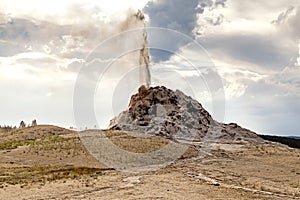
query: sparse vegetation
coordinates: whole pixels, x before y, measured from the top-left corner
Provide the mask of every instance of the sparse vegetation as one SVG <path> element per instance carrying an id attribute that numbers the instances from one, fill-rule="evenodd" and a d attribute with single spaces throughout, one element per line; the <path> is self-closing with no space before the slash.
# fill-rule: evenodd
<path id="1" fill-rule="evenodd" d="M 33 144 L 36 142 L 32 140 L 26 140 L 24 141 L 9 141 L 1 143 L 0 144 L 0 150 L 9 150 L 17 148 L 18 146 L 22 146 L 26 145 Z"/>
<path id="2" fill-rule="evenodd" d="M 161 137 L 155 136 L 144 138 L 142 138 L 134 137 L 130 135 L 123 131 L 113 131 L 107 130 L 109 131 L 105 131 L 106 136 L 116 145 L 121 148 L 128 151 L 136 153 L 144 153 L 154 151 L 160 149 L 168 144 L 169 144 L 170 140 Z"/>
<path id="3" fill-rule="evenodd" d="M 86 154 L 86 151 L 84 147 L 81 143 L 79 138 L 64 138 L 60 136 L 51 136 L 40 140 L 32 144 L 29 149 L 29 153 L 42 154 L 44 151 L 47 155 L 52 154 L 52 158 L 61 155 L 66 155 L 63 157 L 72 157 L 76 156 L 80 154 Z"/>
<path id="4" fill-rule="evenodd" d="M 38 135 L 34 135 L 35 132 L 31 131 L 28 132 L 33 135 L 31 137 L 27 137 L 24 135 L 26 137 L 15 137 L 17 138 L 9 137 L 5 137 L 4 140 L 0 140 L 0 150 L 5 150 L 5 149 L 9 150 L 14 149 L 20 146 L 30 145 L 37 146 L 41 145 L 42 146 L 45 148 L 51 149 L 53 145 L 57 145 L 55 144 L 62 142 L 70 140 L 54 134 L 50 131 L 49 130 L 48 134 L 45 134 L 44 137 L 37 138 Z M 16 133 L 23 133 L 21 132 L 11 132 L 10 136 L 12 135 L 16 135 Z M 19 140 L 14 140 L 14 139 L 18 139 Z M 52 136 L 47 136 L 50 135 Z"/>
<path id="5" fill-rule="evenodd" d="M 17 129 L 13 129 L 12 131 L 8 132 L 0 137 L 0 150 L 9 150 L 6 152 L 21 146 L 29 146 L 20 152 L 24 155 L 35 155 L 41 157 L 57 158 L 62 162 L 66 157 L 62 156 L 66 155 L 71 158 L 77 155 L 87 155 L 86 151 L 79 138 L 71 131 L 57 127 L 51 126 L 34 126 L 29 128 Z M 31 183 L 39 183 L 43 185 L 48 182 L 65 179 L 77 179 L 83 176 L 96 177 L 103 174 L 103 172 L 109 168 L 96 168 L 84 166 L 59 165 L 39 164 L 34 164 L 35 162 L 28 166 L 19 166 L 15 161 L 7 161 L 11 166 L 9 167 L 0 165 L 0 188 L 9 185 L 14 185 L 18 184 L 22 188 Z M 67 135 L 72 133 L 71 137 L 63 137 L 63 135 Z M 57 156 L 62 155 L 58 158 Z"/>
<path id="6" fill-rule="evenodd" d="M 9 169 L 7 168 L 0 168 L 0 185 L 7 184 L 14 185 L 18 184 L 41 183 L 49 182 L 64 179 L 76 179 L 82 176 L 87 175 L 95 178 L 103 174 L 108 169 L 102 169 L 85 167 L 69 166 L 61 166 L 39 165 L 35 165 L 30 167 L 14 167 Z"/>
<path id="7" fill-rule="evenodd" d="M 78 195 L 82 195 L 82 191 L 94 195 L 93 190 L 102 195 L 101 191 L 108 189 L 115 191 L 133 184 L 121 180 L 131 175 L 114 171 L 107 171 L 112 169 L 101 164 L 90 155 L 81 142 L 76 132 L 53 126 L 37 126 L 15 129 L 0 134 L 0 152 L 3 156 L 0 160 L 0 190 L 13 191 L 18 187 L 18 195 L 25 191 L 43 188 L 48 194 L 41 194 L 40 199 L 46 198 L 49 193 L 52 198 L 56 194 L 55 198 L 61 198 L 57 192 L 64 193 L 70 200 L 76 190 Z M 152 181 L 157 182 L 162 187 L 168 187 L 172 190 L 170 183 L 180 189 L 188 190 L 186 186 L 196 189 L 202 187 L 210 190 L 214 187 L 214 192 L 227 192 L 230 198 L 234 192 L 236 199 L 242 193 L 244 198 L 251 199 L 272 197 L 272 193 L 289 197 L 300 197 L 299 184 L 299 169 L 298 165 L 300 153 L 298 149 L 293 149 L 282 146 L 270 145 L 248 146 L 239 147 L 235 150 L 223 150 L 221 144 L 218 148 L 204 149 L 209 152 L 202 152 L 196 147 L 191 145 L 180 159 L 169 167 L 163 168 L 155 172 L 137 174 L 141 177 L 141 191 L 145 192 L 146 187 L 148 192 L 153 188 Z M 127 132 L 110 130 L 104 132 L 110 141 L 120 148 L 130 152 L 143 153 L 159 150 L 170 143 L 168 139 L 156 136 L 146 138 L 136 137 Z M 197 173 L 202 174 L 212 180 L 216 180 L 218 184 L 212 185 L 206 182 L 193 181 L 197 177 Z M 187 172 L 195 172 L 195 177 L 186 177 Z M 68 192 L 60 191 L 61 186 L 67 188 Z M 203 160 L 197 156 L 202 154 L 206 156 Z M 266 196 L 263 192 L 271 193 Z M 126 161 L 126 157 L 122 158 Z"/>
<path id="8" fill-rule="evenodd" d="M 12 126 L 8 126 L 6 125 L 2 126 L 0 124 L 0 133 L 6 133 L 14 130 L 17 129 L 14 125 L 14 127 Z"/>

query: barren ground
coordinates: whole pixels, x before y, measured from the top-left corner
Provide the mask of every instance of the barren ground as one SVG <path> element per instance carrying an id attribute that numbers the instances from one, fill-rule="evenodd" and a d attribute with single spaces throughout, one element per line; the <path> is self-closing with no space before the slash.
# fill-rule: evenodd
<path id="1" fill-rule="evenodd" d="M 252 145 L 226 144 L 210 144 L 208 148 L 198 150 L 194 146 L 189 147 L 186 153 L 174 163 L 157 171 L 152 171 L 133 173 L 120 172 L 102 164 L 92 157 L 82 144 L 76 132 L 53 126 L 38 126 L 16 130 L 6 133 L 0 133 L 0 199 L 300 199 L 300 150 L 274 144 L 256 146 Z M 171 141 L 160 137 L 140 138 L 135 138 L 120 131 L 107 131 L 106 134 L 110 140 L 124 150 L 139 153 L 143 153 L 159 149 Z"/>

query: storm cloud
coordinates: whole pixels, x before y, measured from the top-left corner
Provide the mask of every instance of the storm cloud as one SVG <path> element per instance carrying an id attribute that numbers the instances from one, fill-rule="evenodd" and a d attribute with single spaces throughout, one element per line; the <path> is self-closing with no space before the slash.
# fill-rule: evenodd
<path id="1" fill-rule="evenodd" d="M 181 0 L 162 0 L 158 1 L 151 1 L 147 4 L 143 10 L 149 17 L 148 27 L 157 27 L 169 29 L 179 32 L 188 36 L 195 40 L 198 23 L 198 15 L 202 14 L 206 8 L 212 10 L 218 7 L 225 7 L 226 0 L 219 0 L 215 1 L 209 0 L 191 0 L 187 1 Z M 176 52 L 166 52 L 158 50 L 151 50 L 152 60 L 154 62 L 164 61 L 169 59 L 171 55 Z M 175 47 L 171 49 L 178 49 L 187 44 L 174 41 L 169 41 L 169 45 L 173 45 Z M 216 20 L 208 19 L 216 25 L 222 23 L 223 17 L 221 14 Z M 151 40 L 159 40 L 155 43 L 163 43 L 168 42 L 157 37 L 153 39 L 150 35 L 149 39 L 151 44 Z"/>

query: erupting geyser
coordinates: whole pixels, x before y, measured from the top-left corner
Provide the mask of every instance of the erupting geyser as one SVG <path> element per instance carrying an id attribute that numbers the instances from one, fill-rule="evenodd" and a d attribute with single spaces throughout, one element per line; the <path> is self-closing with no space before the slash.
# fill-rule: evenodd
<path id="1" fill-rule="evenodd" d="M 144 15 L 139 9 L 135 16 L 138 20 L 140 20 L 144 23 L 143 38 L 143 42 L 142 47 L 140 51 L 140 56 L 139 60 L 140 72 L 139 71 L 140 79 L 140 84 L 143 85 L 145 84 L 146 88 L 149 88 L 151 84 L 151 76 L 149 67 L 150 61 L 148 47 L 148 43 L 146 25 L 144 19 L 145 19 Z"/>

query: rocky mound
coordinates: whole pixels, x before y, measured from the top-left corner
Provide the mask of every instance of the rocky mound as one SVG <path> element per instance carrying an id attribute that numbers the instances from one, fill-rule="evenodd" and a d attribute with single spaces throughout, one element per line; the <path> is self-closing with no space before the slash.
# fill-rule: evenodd
<path id="1" fill-rule="evenodd" d="M 209 113 L 204 109 L 200 103 L 178 90 L 173 91 L 163 86 L 152 87 L 147 90 L 145 86 L 141 86 L 136 94 L 131 97 L 128 110 L 124 111 L 110 121 L 109 129 L 131 131 L 159 135 L 175 140 L 201 141 L 206 140 L 216 140 L 219 142 L 243 142 L 260 143 L 264 141 L 254 133 L 235 124 L 223 124 L 215 121 Z"/>

